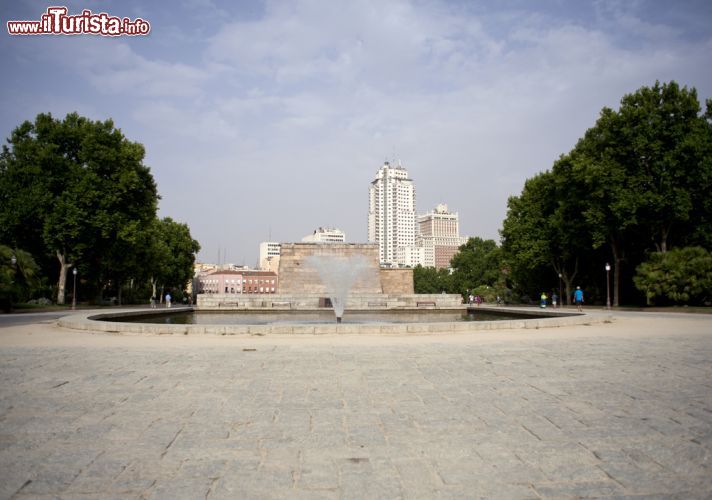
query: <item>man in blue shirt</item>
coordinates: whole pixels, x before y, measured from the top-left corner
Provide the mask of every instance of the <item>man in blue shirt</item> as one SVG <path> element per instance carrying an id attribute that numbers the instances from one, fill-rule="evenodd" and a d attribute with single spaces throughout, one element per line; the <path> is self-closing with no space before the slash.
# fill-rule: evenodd
<path id="1" fill-rule="evenodd" d="M 574 293 L 574 301 L 576 305 L 579 312 L 583 311 L 582 310 L 582 305 L 584 301 L 584 296 L 583 292 L 580 287 L 578 285 Z"/>

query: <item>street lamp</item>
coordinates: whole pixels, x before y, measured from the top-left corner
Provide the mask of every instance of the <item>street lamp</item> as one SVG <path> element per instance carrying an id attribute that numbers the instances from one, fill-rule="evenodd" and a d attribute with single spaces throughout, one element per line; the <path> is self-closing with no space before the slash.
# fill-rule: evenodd
<path id="1" fill-rule="evenodd" d="M 606 272 L 607 290 L 607 297 L 606 308 L 610 310 L 611 309 L 610 290 L 610 283 L 609 276 L 611 268 L 610 264 L 606 262 L 605 267 Z"/>
<path id="2" fill-rule="evenodd" d="M 561 305 L 563 306 L 562 284 L 562 273 L 558 273 L 559 281 L 559 300 Z"/>
<path id="3" fill-rule="evenodd" d="M 73 274 L 73 281 L 74 279 L 73 288 L 73 293 L 72 310 L 76 310 L 76 280 L 78 272 L 76 267 L 74 267 L 72 272 Z"/>

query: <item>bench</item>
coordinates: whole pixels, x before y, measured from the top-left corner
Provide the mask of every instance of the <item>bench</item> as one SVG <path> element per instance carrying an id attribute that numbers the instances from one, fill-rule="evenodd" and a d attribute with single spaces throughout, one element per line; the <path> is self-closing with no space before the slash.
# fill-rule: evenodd
<path id="1" fill-rule="evenodd" d="M 367 303 L 368 307 L 387 307 L 387 303 L 382 301 L 378 301 L 380 302 L 369 302 Z"/>
<path id="2" fill-rule="evenodd" d="M 218 304 L 218 308 L 225 307 L 232 307 L 237 308 L 238 306 L 238 302 L 236 301 L 231 301 L 227 302 L 219 302 Z"/>
<path id="3" fill-rule="evenodd" d="M 436 305 L 437 304 L 433 301 L 417 301 L 416 304 L 417 307 L 435 307 Z"/>
<path id="4" fill-rule="evenodd" d="M 276 302 L 272 302 L 272 307 L 284 307 L 291 308 L 291 302 L 287 301 L 278 301 Z"/>

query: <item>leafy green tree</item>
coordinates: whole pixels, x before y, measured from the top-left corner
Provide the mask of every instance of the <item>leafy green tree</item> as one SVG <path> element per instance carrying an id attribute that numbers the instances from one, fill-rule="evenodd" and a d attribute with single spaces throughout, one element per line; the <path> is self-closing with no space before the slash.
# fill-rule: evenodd
<path id="1" fill-rule="evenodd" d="M 444 291 L 449 292 L 452 290 L 452 278 L 448 269 L 438 269 L 434 267 L 425 267 L 418 265 L 413 269 L 414 289 L 416 294 L 436 294 Z"/>
<path id="2" fill-rule="evenodd" d="M 0 158 L 0 240 L 30 249 L 35 254 L 44 256 L 43 264 L 47 272 L 58 272 L 57 303 L 64 303 L 67 271 L 79 262 L 86 274 L 92 275 L 100 290 L 104 281 L 113 280 L 119 282 L 135 271 L 136 244 L 140 233 L 155 217 L 158 197 L 155 183 L 149 169 L 142 163 L 145 153 L 142 145 L 128 141 L 111 121 L 92 121 L 71 112 L 62 120 L 55 119 L 49 114 L 39 114 L 33 122 L 26 121 L 13 131 Z M 47 255 L 56 258 L 54 265 L 46 259 Z"/>
<path id="3" fill-rule="evenodd" d="M 581 191 L 568 181 L 572 167 L 571 157 L 567 155 L 559 159 L 552 170 L 541 173 L 527 180 L 520 196 L 510 198 L 508 202 L 508 212 L 501 231 L 504 258 L 511 273 L 510 278 L 520 293 L 535 296 L 542 289 L 558 288 L 559 274 L 567 290 L 566 296 L 570 296 L 574 281 L 579 272 L 580 260 L 586 256 L 590 247 L 590 241 L 580 216 Z"/>
<path id="4" fill-rule="evenodd" d="M 26 251 L 19 249 L 13 249 L 5 245 L 0 245 L 0 305 L 5 310 L 10 310 L 13 302 L 24 301 L 28 299 L 39 283 L 39 269 L 32 256 Z"/>
<path id="5" fill-rule="evenodd" d="M 694 89 L 681 88 L 674 82 L 662 85 L 657 82 L 652 88 L 643 87 L 636 92 L 625 96 L 618 112 L 604 107 L 597 122 L 578 143 L 572 155 L 576 161 L 572 179 L 574 184 L 585 187 L 586 205 L 582 213 L 587 223 L 594 248 L 608 244 L 614 261 L 614 306 L 619 304 L 621 280 L 621 266 L 631 252 L 641 254 L 641 250 L 652 245 L 663 253 L 670 247 L 671 236 L 678 230 L 674 241 L 685 244 L 689 225 L 708 224 L 712 218 L 707 194 L 712 186 L 712 164 L 710 160 L 712 129 L 704 116 L 700 116 L 700 106 Z"/>
<path id="6" fill-rule="evenodd" d="M 670 302 L 684 304 L 704 304 L 712 301 L 712 253 L 700 247 L 686 247 L 673 249 L 665 253 L 661 252 L 656 252 L 650 255 L 649 259 L 638 266 L 634 282 L 636 287 L 645 293 L 648 304 Z"/>
<path id="7" fill-rule="evenodd" d="M 160 230 L 161 236 L 167 250 L 166 261 L 160 266 L 161 272 L 160 280 L 163 285 L 177 290 L 184 291 L 187 284 L 193 277 L 195 258 L 200 249 L 200 244 L 192 238 L 187 224 L 177 222 L 169 217 L 160 220 Z"/>
<path id="8" fill-rule="evenodd" d="M 452 274 L 452 290 L 464 295 L 469 291 L 481 285 L 493 287 L 497 284 L 502 282 L 503 272 L 502 250 L 494 240 L 484 240 L 479 237 L 471 237 L 464 245 L 460 246 L 459 251 L 451 260 Z"/>

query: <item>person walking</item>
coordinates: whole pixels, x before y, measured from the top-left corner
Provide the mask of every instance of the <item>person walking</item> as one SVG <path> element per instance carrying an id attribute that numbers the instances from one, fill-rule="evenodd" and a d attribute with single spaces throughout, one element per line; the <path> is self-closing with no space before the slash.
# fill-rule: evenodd
<path id="1" fill-rule="evenodd" d="M 156 299 L 155 295 L 152 295 L 150 301 L 150 305 L 152 309 L 155 308 L 156 308 Z"/>
<path id="2" fill-rule="evenodd" d="M 582 306 L 584 302 L 584 294 L 580 286 L 577 286 L 577 287 L 574 293 L 574 302 L 576 305 L 578 311 L 581 312 L 582 310 Z"/>
<path id="3" fill-rule="evenodd" d="M 166 293 L 165 298 L 166 307 L 169 308 L 171 307 L 171 302 L 172 298 L 170 294 L 171 293 Z"/>
<path id="4" fill-rule="evenodd" d="M 551 296 L 552 306 L 553 308 L 557 308 L 558 300 L 558 295 L 555 293 L 557 292 L 553 292 Z"/>
<path id="5" fill-rule="evenodd" d="M 546 308 L 547 304 L 547 300 L 548 298 L 545 292 L 542 292 L 540 299 L 540 307 L 542 308 Z"/>

